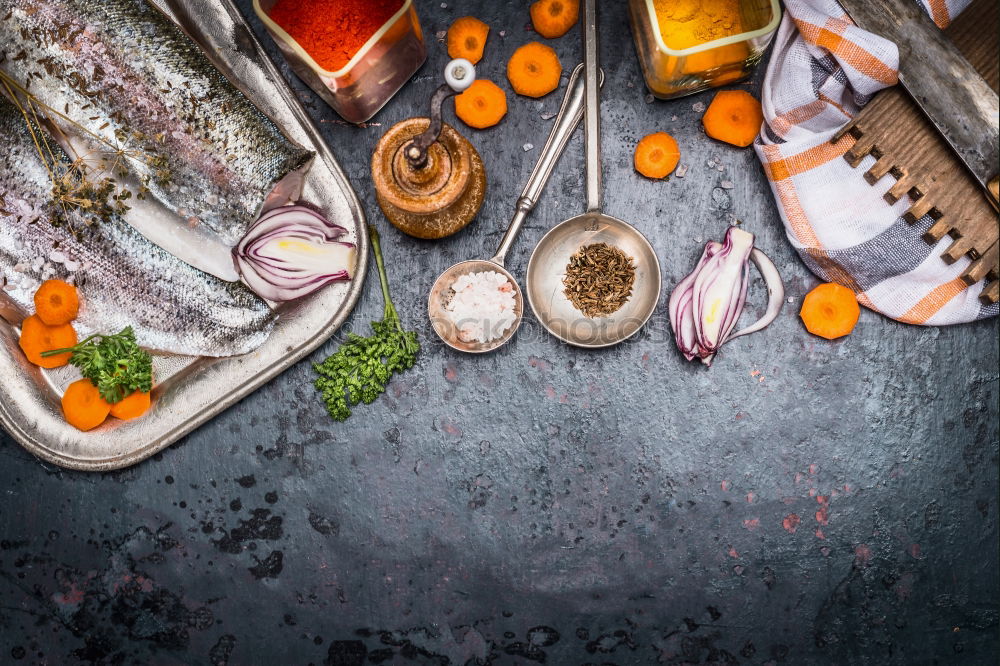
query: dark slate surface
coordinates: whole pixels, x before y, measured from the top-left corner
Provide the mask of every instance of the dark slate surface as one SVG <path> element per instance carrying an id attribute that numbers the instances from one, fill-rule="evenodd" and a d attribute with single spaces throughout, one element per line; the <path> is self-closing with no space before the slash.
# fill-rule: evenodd
<path id="1" fill-rule="evenodd" d="M 512 345 L 489 357 L 458 356 L 435 342 L 424 315 L 425 294 L 437 272 L 459 259 L 491 254 L 551 123 L 559 95 L 535 101 L 509 95 L 510 114 L 495 130 L 467 133 L 486 159 L 490 190 L 479 220 L 457 237 L 438 243 L 417 242 L 388 227 L 374 204 L 366 157 L 390 123 L 421 112 L 446 57 L 435 37 L 457 15 L 473 13 L 494 26 L 480 72 L 504 85 L 504 63 L 515 47 L 530 39 L 525 5 L 481 2 L 459 9 L 426 0 L 419 7 L 431 54 L 428 64 L 367 129 L 346 126 L 294 80 L 383 235 L 398 307 L 425 345 L 418 367 L 393 382 L 388 395 L 342 424 L 329 422 L 312 388 L 310 364 L 305 361 L 182 442 L 133 469 L 101 475 L 71 473 L 40 463 L 0 433 L 0 662 L 210 664 L 502 663 L 993 664 L 998 650 L 997 504 L 998 378 L 997 321 L 934 330 L 904 326 L 865 311 L 854 334 L 834 344 L 808 336 L 795 315 L 803 294 L 816 283 L 787 244 L 762 172 L 752 152 L 716 144 L 703 135 L 692 103 L 708 103 L 711 93 L 672 102 L 647 102 L 622 3 L 606 3 L 602 21 L 604 66 L 608 75 L 603 113 L 607 209 L 648 233 L 657 249 L 668 288 L 690 269 L 703 244 L 738 216 L 775 260 L 794 300 L 767 331 L 730 344 L 710 370 L 683 362 L 670 342 L 664 306 L 639 340 L 592 353 L 565 347 L 543 333 L 530 317 Z M 522 276 L 530 249 L 548 227 L 582 210 L 582 142 L 577 136 L 512 255 L 512 270 Z M 675 134 L 690 168 L 685 179 L 649 183 L 631 171 L 631 150 L 638 137 L 657 129 Z M 383 306 L 372 280 L 349 325 L 364 330 Z M 576 32 L 553 43 L 567 69 L 581 56 Z M 763 300 L 757 280 L 750 310 L 759 314 Z"/>

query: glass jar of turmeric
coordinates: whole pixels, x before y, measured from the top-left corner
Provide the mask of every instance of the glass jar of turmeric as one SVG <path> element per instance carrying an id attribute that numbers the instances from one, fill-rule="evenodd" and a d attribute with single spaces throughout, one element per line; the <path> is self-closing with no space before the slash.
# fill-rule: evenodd
<path id="1" fill-rule="evenodd" d="M 778 0 L 628 0 L 632 31 L 647 86 L 654 96 L 665 99 L 686 95 L 739 80 L 747 76 L 761 59 L 781 19 Z"/>

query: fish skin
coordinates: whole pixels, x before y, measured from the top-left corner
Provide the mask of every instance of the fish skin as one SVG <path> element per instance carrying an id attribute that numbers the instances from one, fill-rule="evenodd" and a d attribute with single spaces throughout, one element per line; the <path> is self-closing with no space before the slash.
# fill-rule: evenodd
<path id="1" fill-rule="evenodd" d="M 198 45 L 158 9 L 144 0 L 0 0 L 0 68 L 44 103 L 110 143 L 140 150 L 167 163 L 152 165 L 129 159 L 130 170 L 147 184 L 153 196 L 182 219 L 204 223 L 229 246 L 236 245 L 275 189 L 296 196 L 296 184 L 315 153 L 296 145 L 212 64 Z M 67 133 L 80 132 L 65 121 L 59 121 Z M 165 165 L 167 179 L 157 178 Z"/>
<path id="2" fill-rule="evenodd" d="M 73 211 L 58 216 L 80 229 L 75 235 L 69 225 L 55 226 L 52 222 L 59 210 L 52 198 L 52 182 L 45 162 L 41 160 L 21 111 L 5 98 L 0 97 L 0 136 L 4 136 L 4 149 L 0 153 L 0 282 L 6 295 L 25 313 L 34 312 L 33 293 L 46 277 L 65 279 L 71 274 L 63 262 L 49 262 L 54 249 L 82 266 L 74 273 L 82 307 L 73 325 L 81 339 L 93 333 L 116 333 L 126 326 L 133 326 L 139 345 L 152 350 L 195 356 L 228 356 L 249 352 L 264 343 L 273 327 L 275 315 L 265 302 L 240 283 L 224 281 L 198 270 L 146 240 L 117 214 L 88 227 Z M 56 160 L 70 160 L 52 141 L 48 142 Z M 40 257 L 51 267 L 48 272 Z"/>

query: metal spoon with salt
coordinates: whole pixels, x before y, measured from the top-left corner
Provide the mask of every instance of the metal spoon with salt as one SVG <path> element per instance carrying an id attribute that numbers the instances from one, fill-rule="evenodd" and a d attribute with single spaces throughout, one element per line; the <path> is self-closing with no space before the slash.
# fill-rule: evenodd
<path id="1" fill-rule="evenodd" d="M 576 67 L 571 75 L 561 107 L 537 162 L 517 202 L 514 215 L 495 255 L 489 260 L 474 259 L 461 262 L 446 269 L 434 282 L 428 298 L 428 312 L 433 328 L 445 344 L 459 351 L 470 353 L 482 353 L 494 350 L 506 343 L 514 334 L 520 325 L 524 307 L 523 295 L 516 279 L 504 266 L 505 259 L 530 211 L 534 208 L 560 156 L 583 115 L 584 97 L 583 64 Z M 460 339 L 456 325 L 448 316 L 445 307 L 453 294 L 451 286 L 460 275 L 493 270 L 507 277 L 514 290 L 515 308 L 515 320 L 500 336 L 488 342 L 467 342 Z M 603 84 L 603 73 L 599 75 Z"/>

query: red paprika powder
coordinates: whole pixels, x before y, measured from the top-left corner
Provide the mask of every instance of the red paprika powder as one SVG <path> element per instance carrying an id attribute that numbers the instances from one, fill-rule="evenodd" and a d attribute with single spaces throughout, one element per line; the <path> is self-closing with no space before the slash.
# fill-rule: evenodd
<path id="1" fill-rule="evenodd" d="M 370 37 L 382 27 L 403 5 L 403 0 L 278 0 L 269 14 L 270 18 L 289 34 L 323 69 L 330 71 L 338 70 L 345 66 Z"/>

